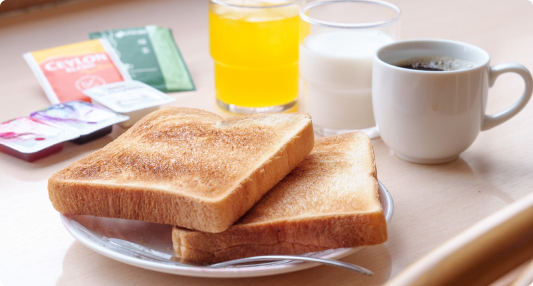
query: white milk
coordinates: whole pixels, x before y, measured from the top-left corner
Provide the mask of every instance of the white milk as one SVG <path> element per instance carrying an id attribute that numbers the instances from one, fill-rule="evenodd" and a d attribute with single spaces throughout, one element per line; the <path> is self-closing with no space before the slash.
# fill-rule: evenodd
<path id="1" fill-rule="evenodd" d="M 369 31 L 335 30 L 311 35 L 304 39 L 304 44 L 300 46 L 300 74 L 304 80 L 304 90 L 305 110 L 312 116 L 314 125 L 324 128 L 342 130 L 364 129 L 375 126 L 373 113 L 371 92 L 372 84 L 372 56 L 377 49 L 386 44 L 393 42 L 393 38 L 380 31 Z"/>

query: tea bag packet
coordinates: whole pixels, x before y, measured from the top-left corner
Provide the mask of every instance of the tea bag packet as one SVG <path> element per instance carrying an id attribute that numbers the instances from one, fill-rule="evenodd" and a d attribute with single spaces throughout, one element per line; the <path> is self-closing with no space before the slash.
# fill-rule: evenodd
<path id="1" fill-rule="evenodd" d="M 138 81 L 128 81 L 126 82 L 119 82 L 95 87 L 84 91 L 85 94 L 90 97 L 93 103 L 102 105 L 118 113 L 128 116 L 130 119 L 119 124 L 126 128 L 131 126 L 147 114 L 159 109 L 161 105 L 172 103 L 175 99 L 156 89 L 148 85 Z"/>
<path id="2" fill-rule="evenodd" d="M 127 80 L 132 80 L 126 69 L 120 61 L 114 50 L 106 39 L 96 39 L 67 45 L 44 50 L 26 53 L 23 56 L 36 76 L 51 103 L 55 104 L 74 100 L 78 100 L 91 101 L 81 92 L 85 89 L 99 85 Z"/>
<path id="3" fill-rule="evenodd" d="M 82 144 L 108 134 L 111 133 L 114 124 L 129 120 L 128 116 L 118 114 L 104 107 L 86 102 L 82 101 L 71 101 L 60 104 L 57 104 L 35 112 L 30 115 L 32 118 L 36 118 L 46 122 L 50 122 L 59 127 L 79 133 L 80 137 L 72 141 L 73 143 Z"/>
<path id="4" fill-rule="evenodd" d="M 35 118 L 27 117 L 21 117 L 0 124 L 0 151 L 26 161 L 31 162 L 62 150 L 63 146 L 63 142 L 71 140 L 79 137 L 78 133 L 71 130 L 61 128 Z"/>
<path id="5" fill-rule="evenodd" d="M 145 83 L 164 92 L 183 91 L 195 90 L 193 82 L 185 63 L 169 29 L 153 25 L 148 26 L 123 29 L 109 30 L 91 33 L 89 35 L 91 39 L 100 38 L 107 38 L 119 56 L 122 63 L 126 66 L 131 78 Z"/>

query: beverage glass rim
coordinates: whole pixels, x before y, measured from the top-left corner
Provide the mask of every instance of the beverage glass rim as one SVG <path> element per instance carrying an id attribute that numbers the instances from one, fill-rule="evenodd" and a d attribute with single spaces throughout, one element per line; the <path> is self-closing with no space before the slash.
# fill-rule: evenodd
<path id="1" fill-rule="evenodd" d="M 398 21 L 401 15 L 401 10 L 395 5 L 391 3 L 385 1 L 373 0 L 328 0 L 326 1 L 319 1 L 310 3 L 306 5 L 301 8 L 299 13 L 301 19 L 311 24 L 327 27 L 337 28 L 354 29 L 373 28 L 380 27 L 392 24 Z M 318 20 L 306 15 L 307 11 L 312 8 L 323 5 L 333 4 L 336 3 L 363 3 L 375 5 L 385 7 L 390 9 L 396 12 L 395 17 L 387 20 L 373 22 L 363 23 L 340 23 Z"/>
<path id="2" fill-rule="evenodd" d="M 293 5 L 303 1 L 304 0 L 299 0 L 287 1 L 287 3 L 277 4 L 278 5 L 262 6 L 253 6 L 245 5 L 233 4 L 227 3 L 221 0 L 210 0 L 210 2 L 212 2 L 216 4 L 231 7 L 241 8 L 260 9 L 265 9 L 276 8 Z"/>

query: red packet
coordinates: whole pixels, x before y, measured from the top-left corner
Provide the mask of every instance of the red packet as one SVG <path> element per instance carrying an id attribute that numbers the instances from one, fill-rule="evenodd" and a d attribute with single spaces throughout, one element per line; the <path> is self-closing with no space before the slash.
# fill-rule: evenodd
<path id="1" fill-rule="evenodd" d="M 82 100 L 90 102 L 90 98 L 83 94 L 83 90 L 97 86 L 120 81 L 131 80 L 130 76 L 114 50 L 106 39 L 95 39 L 44 50 L 26 53 L 23 56 L 38 79 L 48 98 L 52 104 L 57 104 L 69 101 L 78 100 Z"/>

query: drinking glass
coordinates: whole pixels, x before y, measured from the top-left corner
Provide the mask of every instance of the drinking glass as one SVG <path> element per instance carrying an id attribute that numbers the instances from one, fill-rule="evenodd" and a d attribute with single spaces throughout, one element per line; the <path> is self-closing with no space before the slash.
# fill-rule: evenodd
<path id="1" fill-rule="evenodd" d="M 210 51 L 215 63 L 215 83 L 217 104 L 222 108 L 228 111 L 241 114 L 267 112 L 283 112 L 297 107 L 298 87 L 298 64 L 299 10 L 301 6 L 302 0 L 211 0 L 209 5 Z"/>
<path id="2" fill-rule="evenodd" d="M 389 2 L 368 0 L 364 1 L 336 0 L 313 2 L 306 5 L 299 11 L 301 20 L 299 48 L 300 56 L 300 75 L 303 80 L 303 109 L 311 115 L 313 119 L 314 130 L 318 135 L 327 136 L 358 130 L 363 131 L 372 138 L 379 136 L 375 125 L 372 103 L 372 57 L 376 50 L 382 46 L 394 42 L 399 36 L 400 9 Z"/>

